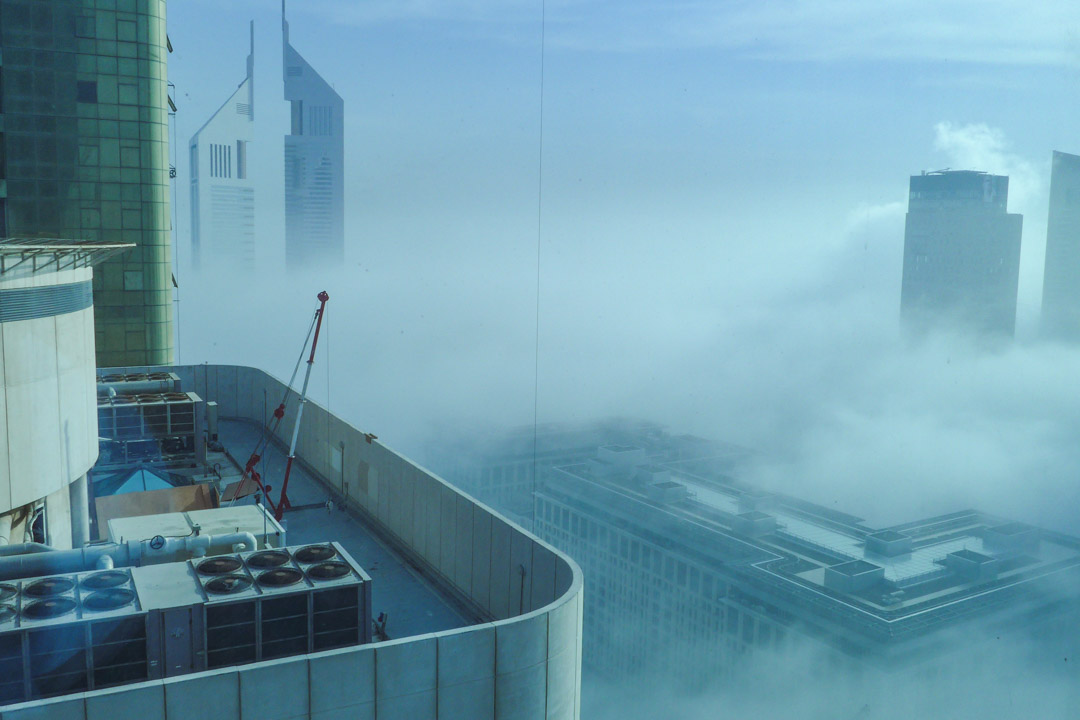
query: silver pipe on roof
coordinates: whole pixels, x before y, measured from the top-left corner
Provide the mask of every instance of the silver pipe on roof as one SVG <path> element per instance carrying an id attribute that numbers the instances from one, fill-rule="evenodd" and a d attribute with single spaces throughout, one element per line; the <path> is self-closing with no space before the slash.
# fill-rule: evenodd
<path id="1" fill-rule="evenodd" d="M 200 557 L 210 554 L 212 550 L 225 553 L 257 550 L 257 539 L 249 531 L 223 534 L 169 538 L 158 536 L 151 539 L 94 545 L 72 550 L 54 550 L 45 546 L 8 546 L 13 550 L 21 548 L 26 551 L 21 554 L 0 555 L 0 581 L 93 570 L 109 567 L 149 565 L 171 560 L 178 554 Z"/>

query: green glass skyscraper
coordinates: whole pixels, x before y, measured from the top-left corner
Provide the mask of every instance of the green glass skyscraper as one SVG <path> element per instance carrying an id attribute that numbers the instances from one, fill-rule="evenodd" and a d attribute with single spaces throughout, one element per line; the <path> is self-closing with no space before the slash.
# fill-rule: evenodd
<path id="1" fill-rule="evenodd" d="M 3 179 L 0 183 L 0 235 L 15 237 L 49 237 L 136 243 L 136 248 L 97 267 L 93 279 L 98 366 L 167 364 L 173 360 L 172 293 L 169 197 L 167 51 L 165 0 L 0 0 L 0 118 Z"/>

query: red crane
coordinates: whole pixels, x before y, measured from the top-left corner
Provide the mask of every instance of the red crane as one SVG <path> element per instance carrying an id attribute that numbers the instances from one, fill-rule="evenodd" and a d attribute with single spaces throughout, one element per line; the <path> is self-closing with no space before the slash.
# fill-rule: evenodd
<path id="1" fill-rule="evenodd" d="M 271 436 L 275 434 L 285 412 L 286 401 L 290 392 L 303 356 L 303 351 L 287 387 L 285 395 L 273 414 L 274 420 L 272 425 L 264 429 L 264 434 L 246 464 L 243 475 L 234 495 L 234 499 L 240 496 L 242 488 L 248 479 L 254 481 L 262 493 L 267 503 L 274 512 L 275 518 L 280 521 L 285 511 L 291 507 L 287 494 L 288 483 L 295 457 L 295 452 L 303 411 L 307 401 L 307 392 L 326 304 L 329 298 L 327 292 L 323 291 L 316 296 L 320 303 L 313 320 L 314 336 L 309 354 L 295 422 L 291 438 L 284 477 L 278 502 L 274 503 L 269 496 L 272 486 L 264 485 L 255 465 L 261 460 L 261 452 L 268 443 Z M 311 338 L 311 328 L 307 337 Z M 307 348 L 307 338 L 303 347 Z"/>

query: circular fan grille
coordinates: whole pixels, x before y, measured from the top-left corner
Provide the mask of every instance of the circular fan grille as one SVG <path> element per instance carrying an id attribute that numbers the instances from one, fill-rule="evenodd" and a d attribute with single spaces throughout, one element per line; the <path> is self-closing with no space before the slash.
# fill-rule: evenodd
<path id="1" fill-rule="evenodd" d="M 241 568 L 242 564 L 240 560 L 234 557 L 228 556 L 210 558 L 199 563 L 197 567 L 198 572 L 205 575 L 222 575 L 233 572 Z"/>
<path id="2" fill-rule="evenodd" d="M 33 619 L 45 619 L 58 617 L 72 612 L 75 608 L 76 604 L 72 599 L 64 597 L 55 597 L 46 599 L 31 603 L 24 608 L 22 612 L 24 616 Z"/>
<path id="3" fill-rule="evenodd" d="M 301 581 L 303 574 L 299 571 L 293 568 L 275 568 L 261 573 L 258 577 L 258 584 L 270 587 L 281 587 L 295 584 Z"/>
<path id="4" fill-rule="evenodd" d="M 134 601 L 135 596 L 132 591 L 122 588 L 110 587 L 93 593 L 84 599 L 83 604 L 84 608 L 96 611 L 102 611 L 116 609 L 128 605 Z"/>
<path id="5" fill-rule="evenodd" d="M 15 608 L 13 606 L 4 604 L 5 605 L 0 605 L 0 623 L 12 620 L 16 614 Z"/>
<path id="6" fill-rule="evenodd" d="M 287 552 L 279 550 L 270 550 L 254 553 L 246 559 L 248 566 L 256 568 L 270 568 L 282 566 L 289 561 L 289 556 Z"/>
<path id="7" fill-rule="evenodd" d="M 340 578 L 350 574 L 351 570 L 347 564 L 339 561 L 330 561 L 317 564 L 308 569 L 308 576 L 316 580 L 323 580 Z"/>
<path id="8" fill-rule="evenodd" d="M 230 594 L 240 592 L 251 587 L 251 581 L 246 577 L 239 575 L 223 575 L 209 580 L 205 585 L 205 589 L 209 592 L 216 594 Z"/>
<path id="9" fill-rule="evenodd" d="M 336 556 L 336 552 L 332 547 L 324 545 L 313 545 L 302 548 L 294 553 L 297 561 L 306 564 L 320 562 L 328 560 Z"/>
<path id="10" fill-rule="evenodd" d="M 82 588 L 94 590 L 109 588 L 114 588 L 124 584 L 128 581 L 128 577 L 126 573 L 114 570 L 95 573 L 84 578 L 81 582 Z"/>
<path id="11" fill-rule="evenodd" d="M 71 591 L 76 586 L 72 579 L 65 577 L 54 577 L 52 578 L 46 578 L 32 583 L 24 588 L 24 594 L 34 597 L 49 597 Z"/>
<path id="12" fill-rule="evenodd" d="M 0 584 L 0 601 L 4 601 L 9 600 L 14 597 L 17 593 L 16 587 L 8 584 Z"/>

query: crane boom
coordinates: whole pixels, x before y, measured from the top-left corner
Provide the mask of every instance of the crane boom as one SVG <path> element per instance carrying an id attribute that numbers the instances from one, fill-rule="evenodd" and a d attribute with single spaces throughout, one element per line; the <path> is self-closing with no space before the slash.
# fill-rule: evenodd
<path id="1" fill-rule="evenodd" d="M 321 303 L 317 313 L 317 319 L 310 353 L 307 364 L 292 435 L 289 450 L 280 496 L 275 509 L 275 518 L 280 521 L 285 510 L 291 506 L 287 496 L 287 489 L 292 467 L 295 459 L 295 451 L 303 413 L 307 400 L 307 393 L 317 345 L 325 311 L 325 306 L 330 296 L 323 290 L 317 297 Z"/>

